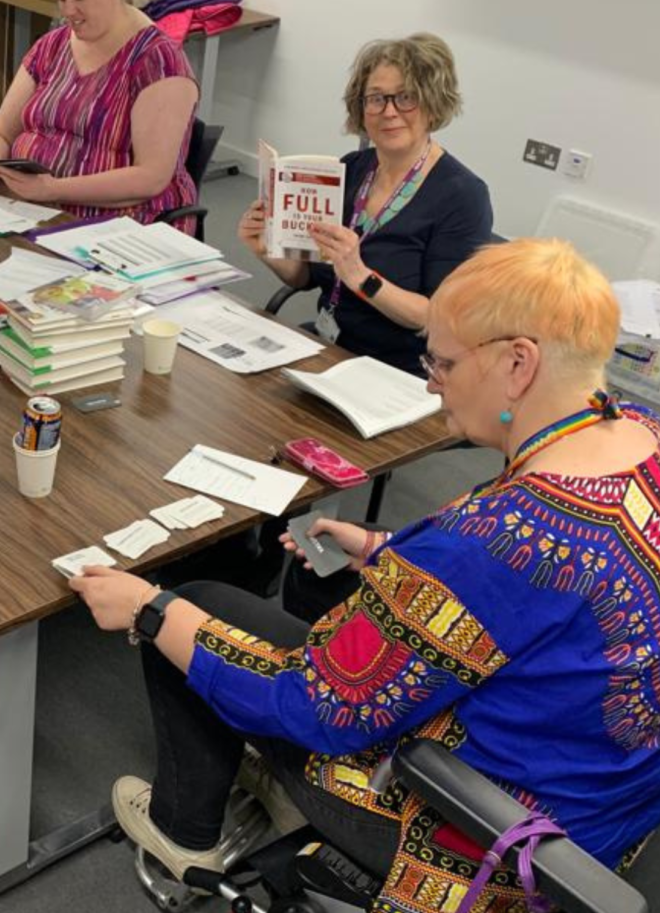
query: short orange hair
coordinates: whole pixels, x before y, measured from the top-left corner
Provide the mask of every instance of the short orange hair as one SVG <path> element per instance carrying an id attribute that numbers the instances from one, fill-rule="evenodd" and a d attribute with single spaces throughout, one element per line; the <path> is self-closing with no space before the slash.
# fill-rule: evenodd
<path id="1" fill-rule="evenodd" d="M 500 336 L 527 336 L 550 346 L 568 366 L 572 359 L 583 366 L 602 367 L 610 357 L 617 339 L 620 320 L 620 308 L 608 281 L 598 268 L 583 258 L 569 242 L 559 239 L 522 238 L 514 241 L 484 247 L 462 264 L 445 279 L 433 297 L 433 303 L 441 306 L 444 316 L 457 339 L 469 346 Z"/>

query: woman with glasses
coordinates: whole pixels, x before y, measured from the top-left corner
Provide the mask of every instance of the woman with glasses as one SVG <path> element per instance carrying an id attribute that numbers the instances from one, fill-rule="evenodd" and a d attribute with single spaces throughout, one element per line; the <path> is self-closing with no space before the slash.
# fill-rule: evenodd
<path id="1" fill-rule="evenodd" d="M 345 93 L 348 132 L 368 137 L 372 147 L 346 156 L 346 190 L 343 226 L 316 223 L 310 229 L 327 263 L 315 263 L 270 259 L 265 256 L 263 203 L 256 201 L 241 219 L 237 235 L 283 281 L 295 288 L 321 288 L 317 326 L 319 334 L 359 355 L 371 355 L 414 374 L 421 374 L 419 358 L 424 346 L 417 333 L 425 326 L 429 299 L 441 281 L 478 247 L 491 239 L 492 213 L 487 186 L 447 151 L 430 135 L 449 124 L 461 106 L 453 55 L 444 41 L 426 32 L 403 40 L 371 42 L 358 53 Z"/>
<path id="2" fill-rule="evenodd" d="M 117 819 L 128 834 L 179 876 L 188 864 L 223 868 L 218 844 L 224 808 L 246 740 L 255 742 L 295 803 L 326 838 L 384 879 L 374 911 L 456 911 L 484 853 L 394 781 L 376 791 L 371 777 L 404 735 L 436 740 L 520 799 L 557 821 L 579 845 L 613 868 L 628 848 L 660 824 L 660 418 L 642 406 L 620 405 L 603 391 L 604 367 L 616 342 L 620 310 L 607 280 L 564 242 L 532 239 L 486 248 L 452 273 L 433 298 L 427 318 L 429 390 L 442 394 L 451 430 L 503 451 L 510 461 L 498 477 L 389 537 L 374 537 L 351 524 L 319 522 L 311 532 L 329 531 L 351 556 L 354 575 L 349 593 L 312 627 L 265 601 L 217 583 L 190 584 L 175 593 L 160 593 L 134 576 L 96 567 L 70 581 L 104 629 L 130 629 L 132 640 L 144 640 L 143 658 L 158 740 L 158 772 L 153 786 L 129 776 L 115 783 L 113 798 Z M 504 913 L 527 910 L 519 881 L 501 865 L 479 898 L 478 909 Z"/>

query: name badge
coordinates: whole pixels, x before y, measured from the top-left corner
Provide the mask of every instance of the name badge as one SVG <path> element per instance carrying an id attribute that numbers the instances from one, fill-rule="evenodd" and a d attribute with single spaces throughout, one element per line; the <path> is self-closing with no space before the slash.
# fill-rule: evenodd
<path id="1" fill-rule="evenodd" d="M 335 343 L 340 333 L 340 329 L 336 321 L 333 313 L 328 309 L 322 308 L 317 317 L 315 327 L 317 334 L 331 343 Z"/>

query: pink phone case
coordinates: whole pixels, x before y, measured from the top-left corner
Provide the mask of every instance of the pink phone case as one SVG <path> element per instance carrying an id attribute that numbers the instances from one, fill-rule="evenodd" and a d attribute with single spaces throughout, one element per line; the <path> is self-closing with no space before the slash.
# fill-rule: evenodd
<path id="1" fill-rule="evenodd" d="M 370 478 L 365 471 L 350 462 L 315 438 L 303 438 L 287 442 L 284 446 L 284 454 L 294 462 L 323 479 L 341 488 L 348 488 L 366 481 Z"/>

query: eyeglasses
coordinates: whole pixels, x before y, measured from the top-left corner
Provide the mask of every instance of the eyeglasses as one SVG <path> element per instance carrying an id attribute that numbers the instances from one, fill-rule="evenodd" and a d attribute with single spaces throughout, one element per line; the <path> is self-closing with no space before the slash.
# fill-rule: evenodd
<path id="1" fill-rule="evenodd" d="M 409 112 L 417 108 L 419 104 L 419 99 L 415 93 L 407 91 L 401 91 L 396 93 L 388 94 L 378 92 L 362 96 L 361 100 L 365 113 L 372 114 L 380 114 L 384 112 L 390 100 L 398 112 L 403 113 Z"/>
<path id="2" fill-rule="evenodd" d="M 537 345 L 537 340 L 531 337 L 525 337 L 517 335 L 498 337 L 484 341 L 466 350 L 454 359 L 440 357 L 428 352 L 424 353 L 419 356 L 420 362 L 428 378 L 437 382 L 444 380 L 454 367 L 465 358 L 480 348 L 504 341 L 513 341 L 514 339 L 525 338 Z"/>

